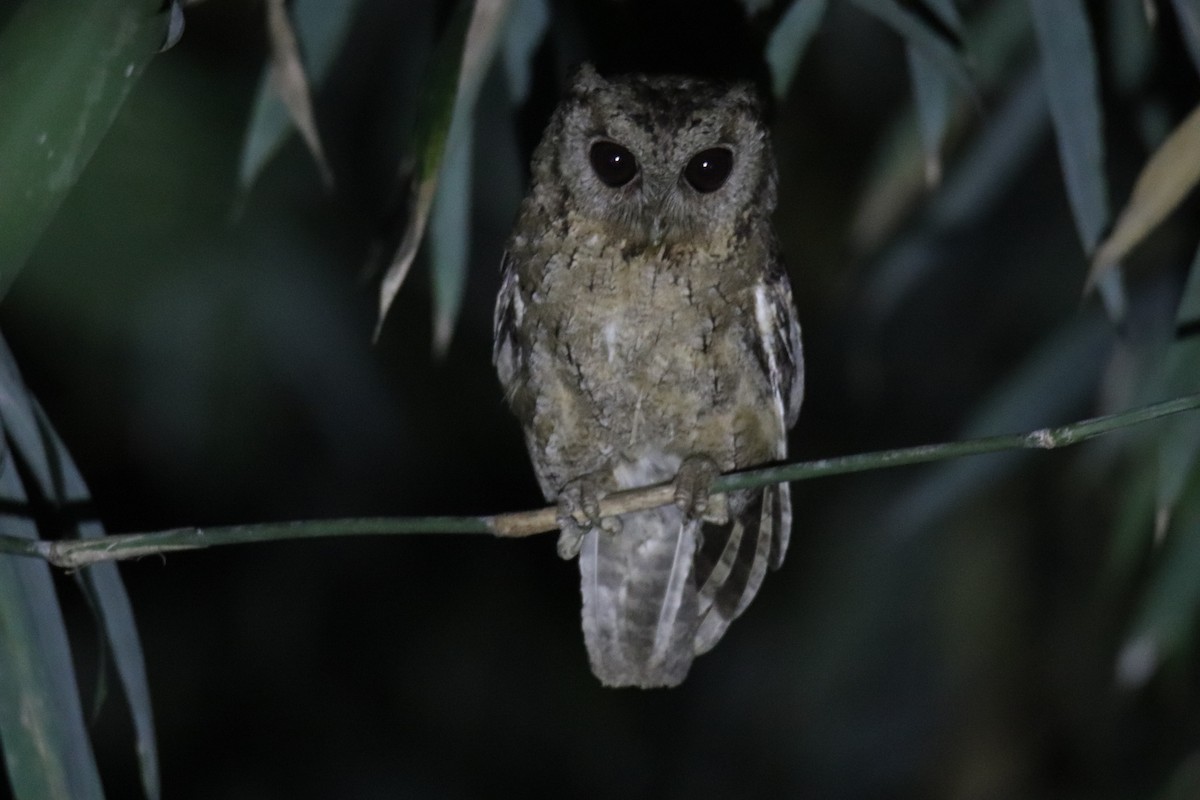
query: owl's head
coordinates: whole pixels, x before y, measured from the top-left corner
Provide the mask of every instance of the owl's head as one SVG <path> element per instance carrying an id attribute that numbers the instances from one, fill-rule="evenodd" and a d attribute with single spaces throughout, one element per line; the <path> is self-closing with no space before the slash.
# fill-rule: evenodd
<path id="1" fill-rule="evenodd" d="M 657 245 L 712 235 L 727 236 L 739 227 L 770 215 L 775 205 L 775 166 L 757 92 L 748 84 L 726 84 L 686 77 L 630 75 L 605 79 L 588 64 L 578 70 L 565 100 L 560 104 L 534 159 L 534 188 L 566 193 L 565 206 L 585 218 L 636 242 Z"/>

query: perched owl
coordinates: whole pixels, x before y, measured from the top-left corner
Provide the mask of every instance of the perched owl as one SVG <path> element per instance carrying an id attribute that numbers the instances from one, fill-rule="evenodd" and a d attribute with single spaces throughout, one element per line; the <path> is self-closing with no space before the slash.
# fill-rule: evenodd
<path id="1" fill-rule="evenodd" d="M 785 458 L 787 430 L 796 422 L 804 388 L 800 333 L 791 293 L 769 219 L 777 201 L 775 167 L 757 96 L 751 87 L 680 77 L 625 76 L 605 79 L 587 64 L 579 70 L 532 157 L 532 185 L 506 249 L 495 316 L 494 361 L 509 404 L 522 425 L 538 480 L 547 499 L 558 503 L 559 555 L 579 558 L 583 599 L 582 626 L 593 671 L 606 686 L 675 686 L 684 679 L 695 656 L 710 649 L 755 596 L 768 567 L 781 564 L 788 542 L 792 514 L 787 484 L 708 498 L 711 481 L 721 472 Z M 675 505 L 600 519 L 597 502 L 608 492 L 674 481 Z"/>

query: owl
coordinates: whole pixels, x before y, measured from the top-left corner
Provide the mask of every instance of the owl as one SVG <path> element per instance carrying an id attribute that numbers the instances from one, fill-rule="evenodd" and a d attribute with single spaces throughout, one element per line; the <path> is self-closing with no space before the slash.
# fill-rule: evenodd
<path id="1" fill-rule="evenodd" d="M 792 526 L 788 485 L 708 496 L 719 473 L 786 458 L 788 431 L 797 419 L 804 387 L 799 323 L 770 220 L 776 201 L 776 170 L 757 95 L 750 85 L 716 83 L 688 77 L 632 75 L 606 78 L 587 65 L 579 69 L 533 155 L 531 185 L 502 260 L 502 283 L 495 310 L 494 361 L 507 402 L 520 422 L 541 490 L 558 508 L 559 555 L 580 562 L 583 634 L 593 672 L 605 686 L 672 687 L 685 679 L 694 657 L 712 648 L 756 595 L 768 567 L 780 566 Z M 601 519 L 598 502 L 609 492 L 673 481 L 675 504 Z"/>

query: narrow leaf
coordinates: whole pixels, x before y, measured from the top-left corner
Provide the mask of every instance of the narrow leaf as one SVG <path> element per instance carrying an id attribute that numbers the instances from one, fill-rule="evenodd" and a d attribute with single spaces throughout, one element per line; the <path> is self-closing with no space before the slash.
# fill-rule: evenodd
<path id="1" fill-rule="evenodd" d="M 1162 663 L 1188 646 L 1192 636 L 1196 616 L 1200 609 L 1200 581 L 1195 580 L 1200 571 L 1200 482 L 1195 482 L 1182 500 L 1163 547 L 1157 553 L 1158 559 L 1149 584 L 1142 598 L 1125 642 L 1118 655 L 1115 667 L 1117 680 L 1125 686 L 1140 687 L 1155 674 Z"/>
<path id="2" fill-rule="evenodd" d="M 947 76 L 929 61 L 922 52 L 910 45 L 906 49 L 917 114 L 918 126 L 925 164 L 924 174 L 927 186 L 935 186 L 940 183 L 942 172 L 941 153 L 950 120 L 951 98 L 951 86 Z"/>
<path id="3" fill-rule="evenodd" d="M 866 322 L 878 325 L 903 306 L 907 296 L 943 262 L 943 239 L 951 232 L 980 218 L 1008 191 L 1019 175 L 1021 165 L 1031 158 L 1047 126 L 1045 98 L 1035 74 L 1027 74 L 1017 81 L 980 134 L 971 141 L 947 177 L 942 189 L 930 197 L 920 224 L 912 226 L 910 233 L 893 245 L 882 258 L 864 292 L 867 307 Z M 872 221 L 883 225 L 887 196 L 879 195 L 859 213 L 855 228 L 866 231 Z"/>
<path id="4" fill-rule="evenodd" d="M 771 75 L 773 94 L 780 99 L 786 95 L 800 63 L 826 12 L 829 0 L 794 0 L 769 35 L 765 51 L 765 56 Z"/>
<path id="5" fill-rule="evenodd" d="M 86 729 L 65 628 L 48 565 L 35 559 L 0 555 L 0 733 L 10 785 L 17 800 L 81 800 L 104 797 Z M 15 469 L 0 471 L 0 499 L 19 507 L 27 505 Z M 0 532 L 34 539 L 32 522 L 9 515 L 0 519 Z"/>
<path id="6" fill-rule="evenodd" d="M 319 86 L 328 74 L 341 50 L 359 4 L 357 0 L 296 0 L 290 6 L 291 18 L 294 22 L 296 37 L 301 45 L 311 86 Z M 293 129 L 292 118 L 274 84 L 272 67 L 268 63 L 261 78 L 242 150 L 239 172 L 239 183 L 243 190 L 249 189 Z"/>
<path id="7" fill-rule="evenodd" d="M 1172 0 L 1182 37 L 1194 66 L 1200 72 L 1200 0 Z"/>
<path id="8" fill-rule="evenodd" d="M 433 349 L 438 357 L 444 356 L 448 349 L 461 306 L 465 288 L 468 258 L 473 132 L 470 124 L 459 125 L 457 120 L 452 132 L 431 214 L 430 229 L 430 260 L 433 276 L 432 284 L 434 305 Z"/>
<path id="9" fill-rule="evenodd" d="M 964 90 L 973 91 L 973 83 L 966 63 L 959 51 L 959 44 L 953 31 L 946 27 L 937 16 L 927 12 L 922 14 L 913 9 L 922 8 L 893 0 L 852 0 L 860 7 L 891 27 L 928 59 L 930 63 L 942 71 Z"/>
<path id="10" fill-rule="evenodd" d="M 1111 270 L 1176 208 L 1200 181 L 1200 105 L 1170 134 L 1153 154 L 1139 175 L 1129 200 L 1121 212 L 1112 231 L 1096 251 L 1088 278 L 1089 287 Z"/>
<path id="11" fill-rule="evenodd" d="M 17 800 L 102 798 L 103 792 L 86 730 L 64 623 L 48 566 L 34 559 L 0 556 L 0 737 L 12 789 Z M 37 428 L 24 386 L 5 346 L 0 354 L 0 395 L 6 400 L 0 408 L 0 420 L 11 444 L 31 466 L 40 461 L 49 470 L 40 439 L 28 433 Z M 0 533 L 27 539 L 37 539 L 36 527 L 28 515 L 27 491 L 21 484 L 19 471 L 10 463 L 0 470 L 0 500 L 9 510 L 0 516 Z"/>
<path id="12" fill-rule="evenodd" d="M 963 21 L 953 0 L 924 0 L 924 4 L 937 18 L 942 25 L 954 34 L 956 38 L 961 39 L 963 32 Z"/>
<path id="13" fill-rule="evenodd" d="M 531 70 L 534 53 L 549 27 L 550 11 L 546 0 L 515 0 L 504 36 L 502 46 L 504 67 L 509 89 L 509 97 L 514 104 L 521 104 L 528 95 L 531 84 Z"/>
<path id="14" fill-rule="evenodd" d="M 130 601 L 116 565 L 109 563 L 87 567 L 76 574 L 89 599 L 101 628 L 101 634 L 113 659 L 132 718 L 142 782 L 146 796 L 151 800 L 161 797 L 155 730 L 143 652 Z M 36 400 L 34 407 L 55 472 L 54 486 L 45 487 L 47 495 L 62 509 L 78 508 L 90 502 L 90 492 L 66 448 Z M 75 534 L 80 538 L 96 538 L 104 535 L 103 527 L 95 519 L 76 523 Z"/>
<path id="15" fill-rule="evenodd" d="M 1146 5 L 1126 0 L 1110 0 L 1106 5 L 1106 33 L 1109 70 L 1113 77 L 1113 84 L 1121 94 L 1132 94 L 1139 91 L 1153 65 L 1155 54 L 1155 34 L 1147 17 Z"/>
<path id="16" fill-rule="evenodd" d="M 407 276 L 422 241 L 436 189 L 436 183 L 454 112 L 467 32 L 471 17 L 471 4 L 461 1 L 434 55 L 431 71 L 422 94 L 410 150 L 416 162 L 410 181 L 406 223 L 399 246 L 381 283 L 379 309 L 374 338 L 378 339 L 387 312 Z"/>
<path id="17" fill-rule="evenodd" d="M 513 0 L 475 0 L 474 4 L 461 3 L 434 57 L 432 72 L 423 95 L 412 147 L 416 165 L 411 181 L 407 222 L 400 243 L 381 284 L 379 314 L 375 334 L 377 339 L 387 313 L 415 258 L 425 233 L 453 121 L 461 117 L 464 125 L 470 124 L 482 79 L 495 53 Z"/>
<path id="18" fill-rule="evenodd" d="M 4 64 L 4 79 L 0 81 L 0 232 L 0 297 L 4 294 L 103 137 L 142 70 L 163 43 L 170 17 L 160 0 L 99 0 L 65 3 L 60 0 L 29 0 L 20 4 L 0 33 L 0 50 Z"/>
<path id="19" fill-rule="evenodd" d="M 1200 482 L 1200 421 L 1195 414 L 1183 419 L 1172 420 L 1164 425 L 1159 438 L 1158 470 L 1157 518 L 1165 526 L 1171 518 L 1182 494 L 1189 483 Z M 1162 363 L 1164 377 L 1162 388 L 1155 388 L 1160 396 L 1183 394 L 1200 390 L 1200 334 L 1180 336 L 1169 345 Z M 1192 322 L 1200 321 L 1200 249 L 1193 260 L 1177 314 L 1176 329 L 1182 331 Z"/>
<path id="20" fill-rule="evenodd" d="M 292 120 L 317 164 L 323 181 L 330 187 L 333 183 L 333 177 L 324 153 L 313 112 L 309 82 L 301 56 L 299 44 L 288 13 L 285 0 L 266 0 L 267 27 L 271 53 L 271 76 L 275 87 Z"/>
<path id="21" fill-rule="evenodd" d="M 1059 155 L 1069 201 L 1085 251 L 1092 254 L 1109 220 L 1108 189 L 1104 161 L 1103 122 L 1100 102 L 1098 63 L 1084 3 L 1080 0 L 1029 0 L 1041 59 L 1043 80 L 1055 129 Z"/>
<path id="22" fill-rule="evenodd" d="M 0 336 L 0 417 L 7 442 L 21 457 L 39 486 L 50 486 L 53 482 L 51 464 L 43 443 L 41 430 L 38 424 L 33 399 L 26 389 L 15 361 L 5 341 Z"/>
<path id="23" fill-rule="evenodd" d="M 14 451 L 26 466 L 36 485 L 37 494 L 67 512 L 67 517 L 90 501 L 90 495 L 79 471 L 39 404 L 28 392 L 12 354 L 0 337 L 0 420 Z M 147 797 L 157 800 L 159 793 L 157 757 L 148 686 L 141 646 L 134 624 L 131 607 L 115 565 L 98 565 L 104 569 L 86 569 L 76 574 L 100 624 L 102 638 L 114 659 L 133 718 L 143 782 Z M 100 537 L 104 532 L 96 521 L 82 521 L 75 524 L 77 535 L 84 538 Z M 30 538 L 36 536 L 32 523 L 25 520 Z M 20 477 L 18 470 L 8 468 L 5 472 Z M 72 681 L 71 694 L 78 692 Z M 30 493 L 21 488 L 22 498 Z"/>
<path id="24" fill-rule="evenodd" d="M 1161 792 L 1154 796 L 1154 800 L 1193 800 L 1200 795 L 1200 753 L 1193 753 L 1180 762 Z"/>
<path id="25" fill-rule="evenodd" d="M 920 136 L 925 158 L 925 178 L 927 186 L 935 186 L 940 183 L 942 171 L 941 153 L 951 120 L 953 88 L 949 74 L 941 70 L 924 54 L 910 43 L 906 48 L 911 80 L 913 84 Z M 945 27 L 960 41 L 963 34 L 963 22 L 951 0 L 926 0 L 927 5 Z"/>
<path id="26" fill-rule="evenodd" d="M 907 108 L 890 123 L 871 160 L 873 165 L 851 228 L 851 242 L 858 252 L 872 252 L 892 236 L 899 225 L 919 205 L 937 201 L 937 195 L 929 196 L 924 190 L 921 148 L 915 109 Z M 969 34 L 963 34 L 970 41 L 973 72 L 982 87 L 1006 92 L 1015 83 L 1022 86 L 1027 82 L 1023 75 L 1014 81 L 1013 73 L 1027 48 L 1029 27 L 1028 10 L 1023 2 L 986 5 L 972 17 Z M 988 108 L 988 125 L 983 126 L 981 136 L 985 138 L 1008 109 Z M 966 139 L 964 149 L 969 151 L 975 147 L 971 139 Z M 963 110 L 960 106 L 952 117 L 956 122 Z M 1001 168 L 1011 175 L 1014 171 L 1011 164 Z M 974 209 L 962 209 L 960 216 L 973 213 Z"/>

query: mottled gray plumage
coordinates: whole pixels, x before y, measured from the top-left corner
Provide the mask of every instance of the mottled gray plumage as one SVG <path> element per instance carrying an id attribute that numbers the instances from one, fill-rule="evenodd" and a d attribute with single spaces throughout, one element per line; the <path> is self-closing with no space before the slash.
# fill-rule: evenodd
<path id="1" fill-rule="evenodd" d="M 786 550 L 792 518 L 787 484 L 707 499 L 715 474 L 786 457 L 786 434 L 798 415 L 803 385 L 800 333 L 789 286 L 769 220 L 775 205 L 775 166 L 757 98 L 752 88 L 681 77 L 628 76 L 606 79 L 585 65 L 555 113 L 533 158 L 533 180 L 503 261 L 503 281 L 496 308 L 494 360 L 509 404 L 520 421 L 542 491 L 560 506 L 560 554 L 579 557 L 585 639 L 593 671 L 606 686 L 673 686 L 684 679 L 695 655 L 709 650 L 754 597 L 769 566 L 778 567 Z M 674 480 L 677 505 L 600 520 L 595 503 L 607 492 Z"/>

